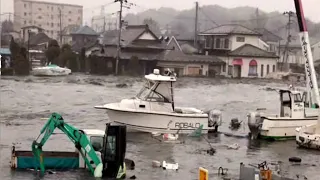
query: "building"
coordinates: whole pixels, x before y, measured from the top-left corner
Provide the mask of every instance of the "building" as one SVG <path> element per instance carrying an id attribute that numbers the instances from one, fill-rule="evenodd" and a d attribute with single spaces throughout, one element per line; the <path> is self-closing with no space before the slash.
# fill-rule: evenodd
<path id="1" fill-rule="evenodd" d="M 72 38 L 72 46 L 71 46 L 73 51 L 80 53 L 82 48 L 86 48 L 96 44 L 98 43 L 98 33 L 96 33 L 93 29 L 88 26 L 82 26 L 77 30 L 71 33 L 70 34 Z"/>
<path id="2" fill-rule="evenodd" d="M 276 71 L 276 66 L 278 59 L 278 57 L 275 52 L 270 52 L 269 50 L 270 48 L 268 44 L 262 40 L 262 34 L 256 31 L 247 28 L 241 25 L 235 24 L 228 24 L 226 25 L 221 25 L 201 33 L 199 33 L 199 37 L 200 41 L 199 45 L 202 54 L 209 56 L 216 55 L 226 63 L 226 65 L 222 67 L 221 74 L 222 75 L 239 78 L 244 77 L 254 77 L 263 78 L 269 73 Z"/>
<path id="3" fill-rule="evenodd" d="M 313 44 L 312 46 L 312 50 L 313 56 L 314 61 L 320 61 L 320 41 L 318 41 L 318 42 Z"/>
<path id="4" fill-rule="evenodd" d="M 45 30 L 44 31 L 50 38 L 55 39 L 59 42 L 60 38 L 60 33 L 63 29 L 69 25 L 82 25 L 83 17 L 83 7 L 78 5 L 64 4 L 50 2 L 31 0 L 14 0 L 14 26 L 19 32 L 22 27 L 29 26 L 37 26 Z"/>
<path id="5" fill-rule="evenodd" d="M 147 25 L 130 25 L 121 31 L 121 50 L 119 64 L 119 73 L 122 74 L 130 73 L 141 74 L 148 74 L 152 72 L 154 68 L 159 68 L 162 72 L 166 69 L 169 68 L 175 71 L 178 75 L 185 76 L 210 76 L 209 65 L 216 64 L 220 70 L 224 62 L 215 56 L 189 55 L 184 53 L 174 37 L 157 37 Z M 101 40 L 102 44 L 93 46 L 87 49 L 86 54 L 90 60 L 91 73 L 100 74 L 109 74 L 114 73 L 116 63 L 118 36 L 117 38 L 118 33 L 114 31 L 104 33 L 103 41 Z"/>

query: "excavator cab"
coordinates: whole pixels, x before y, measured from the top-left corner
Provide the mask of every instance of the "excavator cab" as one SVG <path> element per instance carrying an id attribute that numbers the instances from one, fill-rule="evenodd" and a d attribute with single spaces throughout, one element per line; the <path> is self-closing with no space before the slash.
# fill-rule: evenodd
<path id="1" fill-rule="evenodd" d="M 103 149 L 101 153 L 102 154 L 103 170 L 103 177 L 114 178 L 125 178 L 126 172 L 125 160 L 126 144 L 126 126 L 111 126 L 109 122 L 108 124 L 107 122 L 106 127 L 104 139 Z"/>

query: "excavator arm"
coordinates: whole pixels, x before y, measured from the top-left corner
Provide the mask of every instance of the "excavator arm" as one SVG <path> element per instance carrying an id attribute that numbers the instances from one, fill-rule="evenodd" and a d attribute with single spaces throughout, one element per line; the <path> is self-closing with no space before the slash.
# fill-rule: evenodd
<path id="1" fill-rule="evenodd" d="M 97 155 L 88 138 L 83 131 L 76 128 L 64 122 L 62 116 L 57 113 L 52 113 L 48 121 L 45 125 L 41 130 L 39 135 L 36 140 L 33 141 L 32 146 L 32 151 L 34 155 L 39 162 L 41 174 L 44 175 L 45 169 L 43 159 L 43 153 L 42 148 L 49 138 L 52 135 L 56 128 L 60 129 L 63 133 L 67 135 L 70 140 L 74 143 L 76 148 L 78 149 L 84 160 L 89 169 L 95 177 L 102 177 L 103 164 L 102 163 Z M 96 166 L 96 168 L 94 169 L 86 156 L 84 152 L 89 156 Z M 41 140 L 38 143 L 38 139 L 42 136 Z"/>

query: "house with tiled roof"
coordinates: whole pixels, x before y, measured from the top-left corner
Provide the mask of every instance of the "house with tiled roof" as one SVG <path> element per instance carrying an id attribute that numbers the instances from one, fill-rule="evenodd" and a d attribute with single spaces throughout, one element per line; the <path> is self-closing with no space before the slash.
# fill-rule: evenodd
<path id="1" fill-rule="evenodd" d="M 71 34 L 77 31 L 82 26 L 78 25 L 74 24 L 75 25 L 69 25 L 62 30 L 62 44 L 67 44 L 72 45 L 72 36 Z"/>
<path id="2" fill-rule="evenodd" d="M 91 28 L 89 26 L 85 25 L 70 33 L 70 34 L 72 38 L 72 50 L 78 52 L 78 53 L 81 52 L 81 49 L 90 47 L 96 44 L 98 40 L 99 34 L 96 32 Z"/>
<path id="3" fill-rule="evenodd" d="M 208 68 L 209 64 L 219 64 L 219 68 L 224 62 L 216 57 L 202 56 L 194 56 L 183 53 L 181 48 L 174 37 L 158 37 L 150 30 L 148 25 L 128 25 L 121 32 L 121 50 L 119 56 L 119 62 L 118 66 L 119 74 L 123 74 L 133 69 L 132 61 L 138 63 L 142 68 L 135 70 L 140 74 L 147 74 L 152 72 L 154 68 L 159 68 L 162 72 L 165 68 L 169 68 L 173 70 L 179 75 L 209 76 Z M 86 51 L 86 55 L 91 57 L 90 63 L 91 72 L 96 73 L 104 71 L 103 73 L 108 74 L 113 73 L 116 67 L 117 48 L 118 38 L 118 31 L 105 32 L 100 40 L 102 45 L 93 46 Z"/>
<path id="4" fill-rule="evenodd" d="M 260 32 L 250 29 L 241 25 L 235 24 L 228 24 L 224 25 L 221 25 L 200 33 L 198 35 L 200 40 L 199 45 L 202 54 L 209 56 L 216 55 L 227 64 L 221 68 L 221 75 L 240 78 L 243 77 L 252 77 L 263 78 L 269 73 L 276 71 L 277 67 L 277 61 L 279 57 L 273 52 L 269 52 L 269 46 L 266 42 L 262 40 L 263 36 Z"/>

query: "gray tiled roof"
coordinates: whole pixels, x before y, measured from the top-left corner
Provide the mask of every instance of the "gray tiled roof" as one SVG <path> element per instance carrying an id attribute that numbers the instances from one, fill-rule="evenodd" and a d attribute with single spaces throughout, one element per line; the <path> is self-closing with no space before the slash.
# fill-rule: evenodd
<path id="1" fill-rule="evenodd" d="M 257 28 L 255 29 L 254 30 L 260 33 L 261 35 L 262 33 L 262 35 L 261 39 L 266 42 L 278 42 L 283 39 L 281 37 L 276 35 L 268 30 L 264 28 Z"/>
<path id="2" fill-rule="evenodd" d="M 86 25 L 81 27 L 76 31 L 71 33 L 71 34 L 86 35 L 98 35 L 98 33 L 93 30 L 93 29 Z"/>
<path id="3" fill-rule="evenodd" d="M 215 56 L 196 55 L 192 55 L 186 54 L 180 51 L 171 50 L 167 50 L 164 52 L 164 56 L 163 60 L 166 61 L 183 62 L 199 62 L 219 64 L 225 64 L 225 62 L 219 58 Z"/>
<path id="4" fill-rule="evenodd" d="M 235 34 L 252 35 L 261 35 L 261 34 L 244 26 L 237 24 L 228 24 L 224 25 L 221 25 L 205 31 L 198 34 L 204 34 Z"/>
<path id="5" fill-rule="evenodd" d="M 244 45 L 240 47 L 229 53 L 229 56 L 237 56 L 254 57 L 261 57 L 274 58 L 278 58 L 278 57 L 275 53 L 266 51 L 250 44 L 244 44 Z"/>
<path id="6" fill-rule="evenodd" d="M 127 26 L 125 30 L 124 28 L 121 33 L 121 45 L 124 46 L 128 45 L 134 40 L 141 34 L 146 30 L 146 25 L 129 25 L 131 26 Z M 109 33 L 110 36 L 105 38 L 103 42 L 107 42 L 107 44 L 117 44 L 118 42 L 118 31 L 114 31 Z M 115 37 L 112 37 L 113 36 Z"/>
<path id="7" fill-rule="evenodd" d="M 41 32 L 42 33 L 39 33 L 31 37 L 29 43 L 31 45 L 37 45 L 43 43 L 48 42 L 52 39 L 48 37 L 45 33 Z"/>
<path id="8" fill-rule="evenodd" d="M 67 35 L 69 32 L 70 34 L 75 32 L 80 29 L 81 26 L 79 25 L 69 25 L 63 29 L 62 34 Z"/>

